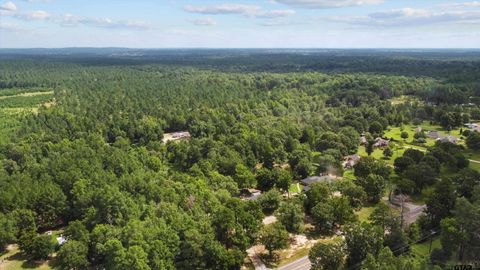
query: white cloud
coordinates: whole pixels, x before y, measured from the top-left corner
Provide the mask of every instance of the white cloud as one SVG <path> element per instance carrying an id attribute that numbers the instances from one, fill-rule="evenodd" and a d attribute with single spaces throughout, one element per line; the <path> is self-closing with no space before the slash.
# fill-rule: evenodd
<path id="1" fill-rule="evenodd" d="M 369 5 L 374 4 L 379 4 L 384 2 L 384 0 L 275 0 L 275 2 L 296 7 L 304 8 L 319 9 L 337 8 L 353 6 Z"/>
<path id="2" fill-rule="evenodd" d="M 200 18 L 188 20 L 191 23 L 198 26 L 213 26 L 217 24 L 217 22 L 213 19 L 209 17 L 205 18 Z"/>
<path id="3" fill-rule="evenodd" d="M 243 15 L 247 17 L 262 18 L 276 18 L 289 16 L 295 14 L 295 10 L 277 10 L 265 11 L 259 6 L 248 5 L 234 4 L 220 4 L 222 5 L 202 6 L 185 6 L 184 10 L 188 12 L 193 13 L 213 15 L 217 15 L 236 14 Z"/>
<path id="4" fill-rule="evenodd" d="M 28 21 L 35 20 L 47 20 L 51 18 L 51 16 L 48 12 L 40 10 L 36 10 L 38 11 L 24 12 L 16 12 L 11 14 L 7 14 L 7 16 L 15 17 L 15 18 L 24 20 Z"/>
<path id="5" fill-rule="evenodd" d="M 5 12 L 4 16 L 8 16 L 27 21 L 37 20 L 38 21 L 46 21 L 58 24 L 62 26 L 88 26 L 104 28 L 114 28 L 137 29 L 149 29 L 150 25 L 145 22 L 141 21 L 125 20 L 119 21 L 108 18 L 94 18 L 82 17 L 67 13 L 63 15 L 57 15 L 51 14 L 45 11 L 37 10 L 38 11 L 24 12 L 17 12 L 6 14 Z"/>
<path id="6" fill-rule="evenodd" d="M 439 5 L 440 7 L 447 8 L 465 8 L 476 7 L 480 7 L 480 1 L 474 1 L 470 2 L 454 3 L 443 4 Z"/>
<path id="7" fill-rule="evenodd" d="M 294 10 L 274 10 L 270 11 L 260 12 L 253 15 L 254 17 L 261 18 L 274 18 L 285 17 L 293 15 L 296 13 Z"/>
<path id="8" fill-rule="evenodd" d="M 274 20 L 266 20 L 259 23 L 258 24 L 258 25 L 263 26 L 271 27 L 276 26 L 281 26 L 292 25 L 292 23 L 287 21 L 276 19 L 272 19 Z"/>
<path id="9" fill-rule="evenodd" d="M 19 29 L 18 25 L 12 23 L 6 22 L 4 22 L 0 21 L 0 30 L 9 31 L 19 30 L 20 28 Z"/>
<path id="10" fill-rule="evenodd" d="M 16 5 L 13 2 L 9 1 L 5 3 L 1 5 L 0 6 L 0 10 L 12 11 L 16 11 L 17 9 Z"/>
<path id="11" fill-rule="evenodd" d="M 471 23 L 472 21 L 476 22 L 480 21 L 480 10 L 469 10 L 439 11 L 408 8 L 401 9 L 397 9 L 373 13 L 366 16 L 351 16 L 335 17 L 331 18 L 333 21 L 346 23 L 357 26 L 361 25 L 365 26 L 380 27 L 419 27 L 427 25 L 447 23 Z"/>
<path id="12" fill-rule="evenodd" d="M 32 3 L 39 2 L 50 2 L 53 0 L 23 0 L 23 1 Z"/>
<path id="13" fill-rule="evenodd" d="M 184 10 L 191 13 L 208 14 L 212 15 L 227 14 L 251 14 L 259 11 L 262 7 L 250 5 L 234 4 L 220 4 L 222 5 L 208 6 L 200 6 L 198 7 L 189 5 L 184 7 Z"/>

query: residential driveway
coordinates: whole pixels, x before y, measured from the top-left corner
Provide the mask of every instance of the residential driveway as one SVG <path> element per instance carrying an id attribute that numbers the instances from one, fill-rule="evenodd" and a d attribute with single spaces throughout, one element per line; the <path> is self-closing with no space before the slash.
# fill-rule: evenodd
<path id="1" fill-rule="evenodd" d="M 305 256 L 293 262 L 278 268 L 276 269 L 281 270 L 308 270 L 311 268 L 311 264 L 307 256 Z"/>
<path id="2" fill-rule="evenodd" d="M 255 270 L 268 270 L 268 269 L 262 261 L 259 256 L 264 249 L 264 246 L 260 245 L 256 245 L 258 246 L 254 246 L 247 250 L 247 253 L 251 260 L 254 266 Z"/>
<path id="3" fill-rule="evenodd" d="M 426 205 L 425 204 L 421 205 L 417 205 L 412 203 L 406 202 L 405 201 L 404 206 L 405 208 L 409 210 L 403 214 L 403 218 L 406 225 L 409 225 L 415 222 L 422 214 L 426 209 Z"/>

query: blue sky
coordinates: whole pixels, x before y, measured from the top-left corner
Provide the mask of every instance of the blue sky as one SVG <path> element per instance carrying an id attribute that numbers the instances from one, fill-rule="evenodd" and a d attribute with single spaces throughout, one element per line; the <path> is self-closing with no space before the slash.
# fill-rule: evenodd
<path id="1" fill-rule="evenodd" d="M 0 48 L 51 47 L 119 47 L 153 48 L 205 47 L 212 48 L 480 48 L 480 1 L 404 0 L 259 0 L 255 1 L 233 0 L 223 1 L 211 0 L 22 0 L 0 0 Z"/>

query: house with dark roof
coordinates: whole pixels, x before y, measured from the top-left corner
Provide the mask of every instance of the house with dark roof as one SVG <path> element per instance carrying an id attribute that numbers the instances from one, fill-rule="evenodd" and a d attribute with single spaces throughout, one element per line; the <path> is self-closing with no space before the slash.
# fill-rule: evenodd
<path id="1" fill-rule="evenodd" d="M 442 137 L 437 139 L 439 141 L 443 142 L 447 142 L 455 144 L 457 144 L 458 140 L 458 138 L 454 136 L 449 135 L 449 136 Z"/>
<path id="2" fill-rule="evenodd" d="M 311 176 L 301 180 L 301 182 L 304 186 L 303 191 L 305 192 L 311 189 L 311 187 L 310 186 L 316 183 L 331 183 L 335 180 L 334 179 L 332 176 L 328 175 L 325 175 L 321 176 Z"/>

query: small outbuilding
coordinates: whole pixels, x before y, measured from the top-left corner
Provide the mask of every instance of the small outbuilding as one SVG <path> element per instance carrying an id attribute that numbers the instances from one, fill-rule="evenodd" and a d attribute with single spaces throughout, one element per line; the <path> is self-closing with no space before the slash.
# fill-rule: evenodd
<path id="1" fill-rule="evenodd" d="M 426 135 L 427 135 L 428 138 L 437 139 L 441 138 L 442 137 L 439 133 L 438 131 L 428 131 Z"/>
<path id="2" fill-rule="evenodd" d="M 361 157 L 357 154 L 353 154 L 355 155 L 351 155 L 344 157 L 343 167 L 347 169 L 352 168 L 358 163 Z"/>
<path id="3" fill-rule="evenodd" d="M 261 195 L 261 191 L 256 189 L 250 188 L 245 188 L 241 190 L 241 195 L 242 199 L 247 200 L 256 200 Z"/>
<path id="4" fill-rule="evenodd" d="M 377 137 L 375 140 L 375 142 L 373 146 L 376 147 L 380 148 L 384 147 L 388 147 L 390 142 L 390 140 L 384 139 L 380 137 Z"/>

